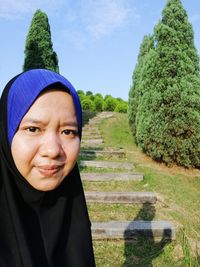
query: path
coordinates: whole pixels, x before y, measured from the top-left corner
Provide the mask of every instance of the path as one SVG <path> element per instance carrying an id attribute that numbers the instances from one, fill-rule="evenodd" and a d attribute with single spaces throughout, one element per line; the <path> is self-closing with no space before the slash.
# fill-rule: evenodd
<path id="1" fill-rule="evenodd" d="M 103 205 L 108 205 L 111 203 L 126 204 L 128 203 L 134 206 L 143 204 L 146 207 L 152 208 L 157 202 L 157 196 L 156 192 L 119 192 L 115 191 L 109 192 L 99 192 L 98 185 L 100 183 L 111 181 L 122 181 L 125 183 L 131 181 L 138 183 L 143 180 L 143 174 L 136 172 L 132 163 L 126 161 L 126 152 L 122 149 L 108 148 L 104 149 L 104 142 L 99 129 L 99 125 L 103 119 L 108 119 L 112 117 L 114 113 L 102 112 L 95 117 L 90 119 L 89 123 L 84 126 L 83 131 L 83 137 L 80 156 L 81 156 L 80 167 L 82 171 L 80 176 L 85 183 L 95 182 L 95 191 L 85 192 L 87 204 L 92 203 L 97 206 L 100 202 Z M 98 221 L 92 222 L 92 233 L 93 239 L 102 240 L 113 240 L 117 239 L 130 240 L 135 240 L 136 237 L 143 236 L 157 240 L 171 240 L 175 239 L 175 228 L 171 222 L 165 221 L 142 220 L 137 216 L 131 221 L 123 221 L 119 220 L 111 221 Z"/>

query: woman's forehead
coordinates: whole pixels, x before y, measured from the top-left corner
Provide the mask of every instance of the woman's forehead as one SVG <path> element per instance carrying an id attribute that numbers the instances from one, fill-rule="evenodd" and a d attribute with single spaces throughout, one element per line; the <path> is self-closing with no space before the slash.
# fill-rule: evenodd
<path id="1" fill-rule="evenodd" d="M 64 123 L 70 122 L 74 124 L 76 123 L 77 124 L 76 116 L 76 112 L 72 97 L 71 95 L 66 92 L 57 90 L 58 89 L 51 89 L 51 90 L 43 92 L 35 101 L 30 108 L 23 118 L 22 120 L 23 122 L 40 121 L 51 120 L 55 119 L 60 120 Z"/>

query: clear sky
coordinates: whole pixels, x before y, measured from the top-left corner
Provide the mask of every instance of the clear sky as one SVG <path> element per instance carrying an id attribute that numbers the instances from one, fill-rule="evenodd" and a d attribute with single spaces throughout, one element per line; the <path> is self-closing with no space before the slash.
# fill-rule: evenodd
<path id="1" fill-rule="evenodd" d="M 25 41 L 33 15 L 36 9 L 40 9 L 48 15 L 49 21 L 51 28 L 53 47 L 57 54 L 59 59 L 60 74 L 64 75 L 76 88 L 85 91 L 91 90 L 94 93 L 109 94 L 127 100 L 131 82 L 132 73 L 136 63 L 140 45 L 144 35 L 152 33 L 154 27 L 161 17 L 161 13 L 166 3 L 166 0 L 33 0 L 0 0 L 0 80 L 0 93 L 5 85 L 12 77 L 21 72 L 24 59 L 24 53 Z M 193 26 L 196 47 L 200 54 L 200 0 L 182 0 L 183 5 L 187 12 L 189 19 Z"/>

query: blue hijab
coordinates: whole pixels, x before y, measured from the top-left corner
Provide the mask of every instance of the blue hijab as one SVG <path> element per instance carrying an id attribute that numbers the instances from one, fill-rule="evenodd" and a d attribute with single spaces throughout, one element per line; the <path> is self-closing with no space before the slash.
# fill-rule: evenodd
<path id="1" fill-rule="evenodd" d="M 49 70 L 43 69 L 33 69 L 19 75 L 12 85 L 9 91 L 8 98 L 7 112 L 8 116 L 8 138 L 11 145 L 11 143 L 14 135 L 22 119 L 30 107 L 42 91 L 43 91 L 50 86 L 58 83 L 67 88 L 68 89 L 73 99 L 74 104 L 77 118 L 79 135 L 81 139 L 82 125 L 82 111 L 80 101 L 78 95 L 75 90 L 71 83 L 65 78 L 57 73 Z"/>

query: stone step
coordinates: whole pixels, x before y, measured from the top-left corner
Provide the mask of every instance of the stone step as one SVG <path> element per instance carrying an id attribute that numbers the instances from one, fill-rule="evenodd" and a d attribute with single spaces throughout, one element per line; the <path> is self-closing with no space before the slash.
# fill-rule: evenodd
<path id="1" fill-rule="evenodd" d="M 93 145 L 99 145 L 103 144 L 103 139 L 86 139 L 84 140 L 83 138 L 82 143 L 82 144 L 87 145 L 85 144 L 90 145 L 92 144 Z"/>
<path id="2" fill-rule="evenodd" d="M 137 173 L 81 173 L 81 179 L 85 181 L 121 181 L 131 181 L 129 180 L 138 181 L 142 181 L 143 179 L 143 174 Z"/>
<path id="3" fill-rule="evenodd" d="M 100 115 L 99 113 L 97 117 L 102 119 L 107 118 L 113 117 L 114 113 L 112 112 L 101 112 Z"/>
<path id="4" fill-rule="evenodd" d="M 84 132 L 82 135 L 82 140 L 84 138 L 88 138 L 93 139 L 91 138 L 96 139 L 100 139 L 101 137 L 102 136 L 98 133 L 99 134 L 94 133 L 90 133 Z"/>
<path id="5" fill-rule="evenodd" d="M 96 161 L 90 160 L 92 161 L 83 160 L 80 162 L 80 166 L 83 167 L 87 167 L 104 168 L 117 169 L 132 170 L 134 167 L 132 163 L 120 162 L 103 161 Z"/>
<path id="6" fill-rule="evenodd" d="M 168 221 L 112 221 L 108 222 L 101 223 L 97 222 L 92 222 L 92 235 L 93 239 L 100 240 L 109 239 L 113 240 L 113 239 L 134 240 L 141 236 L 148 238 L 153 241 L 175 240 L 175 228 L 173 224 Z"/>
<path id="7" fill-rule="evenodd" d="M 87 131 L 92 132 L 99 132 L 99 130 L 97 126 L 88 125 L 88 124 L 83 127 L 83 132 L 86 132 L 84 131 L 89 132 Z"/>
<path id="8" fill-rule="evenodd" d="M 96 150 L 86 150 L 82 149 L 80 153 L 81 156 L 90 157 L 109 157 L 116 156 L 122 158 L 126 156 L 126 154 L 124 150 Z"/>
<path id="9" fill-rule="evenodd" d="M 89 203 L 113 203 L 136 204 L 142 204 L 146 203 L 151 204 L 155 204 L 157 200 L 157 197 L 155 193 L 151 192 L 93 192 L 87 192 L 86 190 L 85 194 L 86 200 Z"/>
<path id="10" fill-rule="evenodd" d="M 85 129 L 82 133 L 82 134 L 83 137 L 94 136 L 92 135 L 96 136 L 100 136 L 101 138 L 101 133 L 98 131 L 89 131 L 91 130 L 85 131 Z"/>
<path id="11" fill-rule="evenodd" d="M 87 136 L 83 135 L 82 138 L 82 142 L 84 142 L 90 140 L 102 140 L 103 141 L 101 136 L 99 135 L 89 135 Z"/>
<path id="12" fill-rule="evenodd" d="M 97 118 L 93 119 L 95 118 L 89 120 L 89 121 L 87 125 L 89 125 L 94 126 L 92 125 L 96 126 L 100 124 L 102 120 L 102 118 L 95 117 Z"/>

